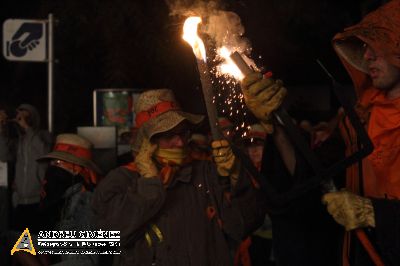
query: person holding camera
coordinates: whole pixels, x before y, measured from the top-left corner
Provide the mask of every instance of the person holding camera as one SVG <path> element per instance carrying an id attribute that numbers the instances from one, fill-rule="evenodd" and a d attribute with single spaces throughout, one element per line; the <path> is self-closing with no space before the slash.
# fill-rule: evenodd
<path id="1" fill-rule="evenodd" d="M 41 183 L 46 169 L 46 165 L 35 161 L 46 154 L 51 150 L 52 142 L 52 138 L 49 132 L 40 129 L 40 117 L 36 108 L 29 104 L 21 104 L 16 110 L 16 115 L 14 119 L 8 119 L 7 113 L 1 113 L 0 120 L 2 126 L 10 122 L 16 123 L 18 136 L 14 146 L 7 145 L 10 141 L 8 136 L 2 131 L 0 134 L 0 153 L 8 160 L 15 161 L 15 174 L 12 186 L 12 194 L 13 216 L 11 226 L 16 230 L 23 230 L 28 227 L 31 231 L 35 232 L 38 228 L 38 211 L 40 199 Z"/>

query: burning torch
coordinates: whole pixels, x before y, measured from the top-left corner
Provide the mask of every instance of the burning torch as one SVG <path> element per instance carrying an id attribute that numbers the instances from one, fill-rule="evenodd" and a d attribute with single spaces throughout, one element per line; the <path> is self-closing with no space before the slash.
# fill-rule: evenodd
<path id="1" fill-rule="evenodd" d="M 210 76 L 207 64 L 206 50 L 203 42 L 197 34 L 197 30 L 198 24 L 202 21 L 200 17 L 190 17 L 186 19 L 183 28 L 183 39 L 190 44 L 196 57 L 198 69 L 199 71 L 203 94 L 206 106 L 207 113 L 211 130 L 212 136 L 214 140 L 218 140 L 223 138 L 221 133 L 218 127 L 217 115 L 217 111 L 213 102 L 213 98 L 214 94 Z"/>

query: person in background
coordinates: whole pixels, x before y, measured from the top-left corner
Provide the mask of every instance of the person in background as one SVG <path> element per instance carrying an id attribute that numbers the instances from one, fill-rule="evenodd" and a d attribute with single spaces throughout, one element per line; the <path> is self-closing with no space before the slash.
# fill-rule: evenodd
<path id="1" fill-rule="evenodd" d="M 231 121 L 226 117 L 218 117 L 218 122 L 219 128 L 225 138 L 230 141 L 234 140 L 235 134 L 234 127 Z"/>
<path id="2" fill-rule="evenodd" d="M 251 262 L 251 266 L 264 266 L 273 265 L 272 242 L 272 229 L 271 220 L 267 213 L 265 217 L 263 225 L 252 234 L 251 239 L 251 244 L 248 248 L 250 254 Z M 264 128 L 259 124 L 252 124 L 246 134 L 242 139 L 242 146 L 245 152 L 249 157 L 252 162 L 259 172 L 261 169 L 265 141 L 267 134 Z"/>
<path id="3" fill-rule="evenodd" d="M 14 208 L 13 212 L 12 225 L 14 229 L 23 231 L 27 227 L 34 232 L 39 231 L 39 217 L 38 212 L 39 208 L 41 184 L 46 170 L 46 164 L 38 163 L 36 160 L 50 151 L 52 144 L 52 138 L 49 132 L 40 129 L 40 117 L 36 108 L 29 104 L 21 104 L 16 111 L 16 117 L 12 120 L 17 124 L 18 130 L 18 138 L 16 142 L 15 149 L 9 149 L 5 145 L 8 141 L 8 137 L 4 133 L 0 134 L 0 150 L 6 151 L 6 156 L 10 158 L 15 158 L 15 176 L 13 184 L 13 192 L 12 201 Z M 31 217 L 28 219 L 25 217 Z"/>
<path id="4" fill-rule="evenodd" d="M 134 160 L 135 156 L 134 152 L 132 149 L 132 147 L 136 139 L 137 135 L 137 128 L 132 126 L 131 131 L 129 134 L 129 138 L 127 137 L 128 138 L 127 143 L 123 143 L 125 144 L 129 144 L 131 148 L 130 150 L 126 152 L 119 155 L 118 154 L 117 160 L 117 164 L 118 166 L 122 166 L 130 163 Z"/>
<path id="5" fill-rule="evenodd" d="M 0 134 L 5 137 L 0 138 L 0 165 L 1 169 L 0 178 L 0 218 L 0 243 L 5 243 L 7 232 L 10 228 L 11 224 L 11 184 L 14 177 L 14 171 L 15 163 L 10 151 L 14 151 L 17 137 L 13 123 L 8 117 L 8 109 L 5 104 L 0 106 Z M 0 244 L 0 260 L 7 265 L 9 263 L 9 251 L 4 246 Z"/>
<path id="6" fill-rule="evenodd" d="M 55 146 L 51 152 L 39 158 L 40 161 L 47 162 L 49 166 L 46 171 L 41 194 L 40 215 L 41 213 L 41 230 L 50 231 L 91 231 L 95 230 L 94 226 L 93 213 L 91 206 L 92 196 L 100 176 L 101 176 L 101 171 L 97 165 L 92 161 L 92 145 L 87 139 L 75 134 L 61 134 L 57 136 Z M 15 259 L 24 266 L 32 265 L 43 266 L 51 265 L 66 266 L 95 266 L 99 263 L 97 255 L 80 254 L 76 255 L 61 255 L 60 257 L 47 255 L 40 255 L 34 256 L 25 252 L 19 251 L 14 254 Z"/>
<path id="7" fill-rule="evenodd" d="M 281 81 L 266 77 L 259 73 L 255 72 L 246 76 L 242 82 L 242 90 L 247 107 L 255 116 L 267 134 L 265 147 L 263 153 L 263 160 L 260 173 L 265 179 L 265 196 L 268 200 L 268 213 L 271 219 L 273 231 L 274 258 L 277 266 L 307 265 L 312 266 L 335 266 L 340 265 L 340 247 L 341 229 L 330 216 L 321 202 L 322 191 L 320 187 L 314 186 L 306 190 L 303 186 L 313 179 L 315 174 L 301 153 L 293 145 L 284 128 L 273 120 L 273 112 L 279 108 L 284 100 L 287 92 Z M 336 158 L 329 158 L 322 163 L 329 166 L 341 159 L 343 154 L 339 151 L 335 152 Z M 313 149 L 319 159 L 320 150 L 326 149 L 326 145 L 340 147 L 326 141 Z M 287 195 L 302 187 L 301 192 L 288 199 Z"/>
<path id="8" fill-rule="evenodd" d="M 242 137 L 242 141 L 245 152 L 246 152 L 256 168 L 260 171 L 261 169 L 262 160 L 265 141 L 267 134 L 265 130 L 261 125 L 262 124 L 252 124 L 244 137 Z"/>
<path id="9" fill-rule="evenodd" d="M 191 157 L 198 160 L 211 160 L 212 158 L 210 143 L 206 135 L 198 133 L 193 133 L 190 138 L 188 142 L 189 150 L 190 148 Z"/>

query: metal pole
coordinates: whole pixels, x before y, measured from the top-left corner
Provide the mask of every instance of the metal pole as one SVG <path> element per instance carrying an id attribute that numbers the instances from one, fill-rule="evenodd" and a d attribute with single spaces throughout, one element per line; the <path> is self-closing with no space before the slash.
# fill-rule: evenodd
<path id="1" fill-rule="evenodd" d="M 53 31 L 54 21 L 53 14 L 50 13 L 48 16 L 48 128 L 49 132 L 53 132 L 53 83 L 54 85 L 53 76 L 53 68 L 54 60 L 53 55 L 54 57 L 53 50 Z"/>
<path id="2" fill-rule="evenodd" d="M 206 110 L 208 115 L 209 122 L 213 140 L 220 140 L 224 138 L 218 127 L 217 114 L 216 106 L 213 102 L 213 94 L 214 96 L 213 88 L 209 74 L 209 71 L 206 63 L 200 59 L 197 59 L 197 62 L 203 94 L 206 106 Z"/>

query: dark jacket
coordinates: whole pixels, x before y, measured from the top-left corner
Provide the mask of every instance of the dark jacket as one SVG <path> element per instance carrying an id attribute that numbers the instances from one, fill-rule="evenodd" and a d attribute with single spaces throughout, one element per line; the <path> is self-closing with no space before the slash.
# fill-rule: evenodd
<path id="1" fill-rule="evenodd" d="M 374 230 L 376 238 L 376 243 L 379 251 L 386 264 L 384 265 L 400 265 L 400 200 L 372 199 L 375 215 L 375 221 L 376 225 Z"/>
<path id="2" fill-rule="evenodd" d="M 213 265 L 218 266 L 232 265 L 233 260 L 230 253 L 234 245 L 262 224 L 265 213 L 261 192 L 253 187 L 248 177 L 244 173 L 232 191 L 230 200 L 225 196 L 219 183 L 215 167 L 210 161 L 194 161 L 180 169 L 169 186 L 165 189 L 158 178 L 141 178 L 139 174 L 123 167 L 114 170 L 98 185 L 93 204 L 98 224 L 102 230 L 121 230 L 121 244 L 122 254 L 120 258 L 120 265 L 130 265 L 197 266 Z"/>
<path id="3" fill-rule="evenodd" d="M 288 193 L 293 189 L 303 185 L 315 175 L 297 149 L 295 150 L 296 164 L 294 175 L 290 175 L 281 157 L 279 152 L 272 139 L 268 137 L 267 140 L 263 160 L 262 173 L 266 179 L 269 187 L 267 195 L 269 199 L 269 210 L 272 223 L 274 258 L 275 256 L 277 266 L 337 266 L 341 265 L 341 245 L 343 230 L 332 218 L 327 212 L 325 207 L 321 202 L 322 192 L 319 186 L 310 187 L 301 193 L 296 193 L 296 197 L 283 203 L 281 198 L 277 199 L 276 195 L 281 196 Z M 341 155 L 340 148 L 341 145 L 333 139 L 325 143 L 319 149 L 315 151 L 322 164 L 326 166 L 330 166 L 332 162 L 336 162 L 335 154 L 339 159 Z"/>

